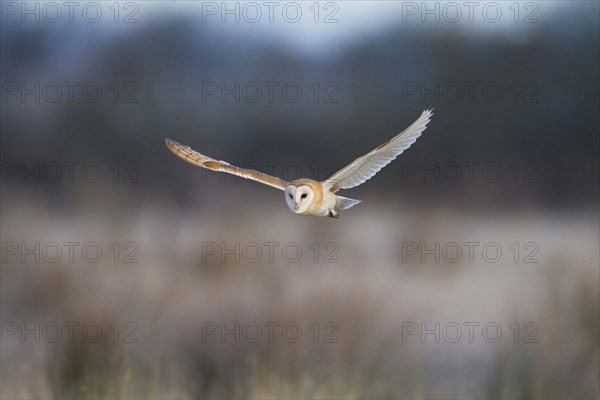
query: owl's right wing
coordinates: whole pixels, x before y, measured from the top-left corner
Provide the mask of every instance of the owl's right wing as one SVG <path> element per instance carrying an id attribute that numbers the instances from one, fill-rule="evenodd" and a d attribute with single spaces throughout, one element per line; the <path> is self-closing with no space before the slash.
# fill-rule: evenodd
<path id="1" fill-rule="evenodd" d="M 185 146 L 170 139 L 165 139 L 167 148 L 178 157 L 194 165 L 202 167 L 211 170 L 225 172 L 248 179 L 256 181 L 284 191 L 288 182 L 279 178 L 271 176 L 255 170 L 236 167 L 226 162 L 213 159 L 193 150 L 189 146 Z"/>
<path id="2" fill-rule="evenodd" d="M 350 164 L 337 172 L 324 182 L 325 187 L 334 193 L 341 189 L 348 189 L 360 185 L 371 178 L 384 167 L 392 161 L 405 150 L 411 146 L 426 128 L 433 114 L 431 109 L 424 111 L 417 120 L 402 132 L 365 155 L 358 158 Z"/>

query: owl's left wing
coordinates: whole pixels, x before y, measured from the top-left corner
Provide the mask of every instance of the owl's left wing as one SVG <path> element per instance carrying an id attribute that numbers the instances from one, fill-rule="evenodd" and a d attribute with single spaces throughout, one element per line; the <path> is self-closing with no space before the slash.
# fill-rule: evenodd
<path id="1" fill-rule="evenodd" d="M 401 133 L 384 143 L 365 155 L 356 159 L 350 164 L 337 172 L 324 182 L 325 187 L 334 193 L 341 189 L 348 189 L 360 185 L 371 178 L 384 167 L 392 161 L 405 150 L 411 146 L 426 128 L 433 113 L 431 109 L 424 111 L 416 121 Z"/>
<path id="2" fill-rule="evenodd" d="M 288 182 L 279 178 L 254 170 L 241 168 L 232 165 L 224 161 L 215 160 L 191 149 L 189 146 L 185 146 L 170 139 L 165 139 L 167 148 L 178 157 L 194 165 L 216 171 L 225 172 L 248 179 L 256 181 L 284 191 Z"/>

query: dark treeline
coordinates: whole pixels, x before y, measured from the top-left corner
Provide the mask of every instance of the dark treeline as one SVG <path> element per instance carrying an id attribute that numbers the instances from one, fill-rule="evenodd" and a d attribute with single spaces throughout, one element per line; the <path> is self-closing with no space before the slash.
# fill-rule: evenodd
<path id="1" fill-rule="evenodd" d="M 480 35 L 455 27 L 429 32 L 426 26 L 414 29 L 402 26 L 357 41 L 330 57 L 301 56 L 289 49 L 257 40 L 240 42 L 222 38 L 209 28 L 184 18 L 142 25 L 124 34 L 107 35 L 100 30 L 79 31 L 77 25 L 33 27 L 7 23 L 2 26 L 2 162 L 131 161 L 139 164 L 143 183 L 140 193 L 168 188 L 185 196 L 194 193 L 184 182 L 196 171 L 181 166 L 177 174 L 172 173 L 173 160 L 163 146 L 163 137 L 170 137 L 204 151 L 208 155 L 244 165 L 295 162 L 307 170 L 316 163 L 342 166 L 407 126 L 426 107 L 435 106 L 434 120 L 421 140 L 389 168 L 395 169 L 373 181 L 374 188 L 394 187 L 415 197 L 448 188 L 457 197 L 485 192 L 511 202 L 527 201 L 549 205 L 593 205 L 598 199 L 599 99 L 598 23 L 595 6 L 582 4 L 569 12 L 546 17 L 516 40 L 511 35 Z M 482 180 L 478 177 L 489 163 L 502 167 L 501 185 L 489 185 L 493 170 Z M 469 184 L 466 175 L 458 185 L 443 185 L 455 178 L 457 167 L 464 176 L 473 168 L 476 184 Z M 21 96 L 24 89 L 33 89 L 39 81 L 39 102 L 34 93 Z M 68 97 L 68 82 L 77 82 L 72 103 Z M 102 88 L 101 100 L 94 102 L 94 83 Z M 59 101 L 53 102 L 56 85 L 63 91 Z M 431 171 L 421 178 L 422 169 Z M 562 24 L 565 17 L 574 23 Z"/>

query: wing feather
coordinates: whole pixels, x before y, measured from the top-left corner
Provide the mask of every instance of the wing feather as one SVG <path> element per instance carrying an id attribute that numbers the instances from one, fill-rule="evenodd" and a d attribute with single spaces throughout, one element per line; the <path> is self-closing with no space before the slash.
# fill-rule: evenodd
<path id="1" fill-rule="evenodd" d="M 279 178 L 251 169 L 240 168 L 232 165 L 226 162 L 213 159 L 193 150 L 188 146 L 183 145 L 170 139 L 165 139 L 166 145 L 169 150 L 178 157 L 194 165 L 202 167 L 211 170 L 229 173 L 238 176 L 265 184 L 284 191 L 288 182 Z"/>
<path id="2" fill-rule="evenodd" d="M 405 150 L 413 144 L 426 128 L 433 113 L 431 109 L 424 111 L 421 115 L 415 122 L 402 132 L 393 138 L 387 141 L 365 155 L 358 158 L 350 164 L 337 172 L 324 182 L 325 187 L 335 193 L 340 189 L 350 189 L 363 183 L 371 178 L 384 167 L 392 161 Z"/>

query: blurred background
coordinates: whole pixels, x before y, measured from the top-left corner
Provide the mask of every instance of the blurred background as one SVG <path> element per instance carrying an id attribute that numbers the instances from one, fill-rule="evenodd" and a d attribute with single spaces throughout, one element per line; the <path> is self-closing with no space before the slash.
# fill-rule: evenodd
<path id="1" fill-rule="evenodd" d="M 183 2 L 1 2 L 1 221 L 0 318 L 2 323 L 0 395 L 9 398 L 599 398 L 599 49 L 599 4 L 591 1 L 513 2 Z M 362 186 L 340 194 L 364 201 L 335 219 L 296 216 L 288 210 L 281 192 L 259 184 L 202 170 L 175 158 L 163 145 L 167 136 L 215 158 L 291 180 L 301 177 L 321 180 L 404 129 L 430 106 L 436 112 L 424 135 L 405 153 Z"/>

